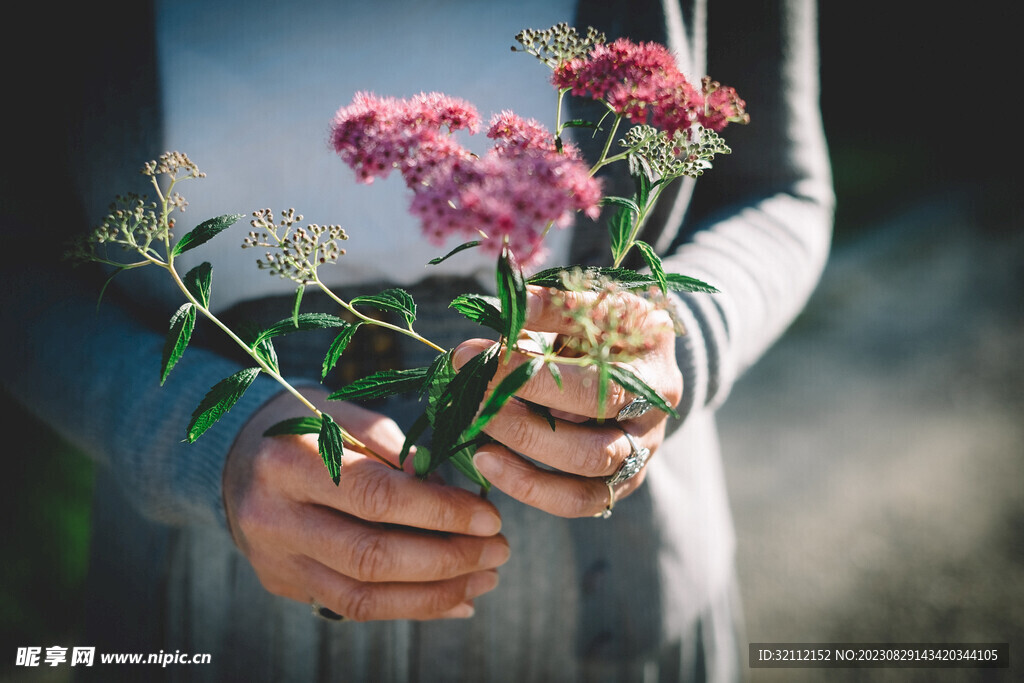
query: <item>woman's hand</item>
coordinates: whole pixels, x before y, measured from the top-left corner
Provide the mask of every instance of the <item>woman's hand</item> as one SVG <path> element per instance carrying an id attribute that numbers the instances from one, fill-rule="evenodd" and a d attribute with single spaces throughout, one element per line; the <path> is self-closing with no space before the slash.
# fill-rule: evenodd
<path id="1" fill-rule="evenodd" d="M 314 602 L 352 620 L 457 618 L 472 616 L 474 598 L 495 588 L 498 578 L 496 570 L 510 556 L 507 541 L 499 534 L 501 520 L 494 506 L 468 491 L 416 478 L 411 474 L 391 468 L 369 456 L 346 447 L 339 486 L 334 486 L 318 452 L 316 436 L 262 437 L 268 427 L 285 418 L 303 414 L 303 409 L 293 397 L 283 394 L 268 402 L 242 429 L 228 457 L 224 473 L 224 498 L 229 524 L 237 544 L 253 566 L 264 587 L 272 593 L 306 603 Z M 396 463 L 405 438 L 392 420 L 352 404 L 320 401 L 336 421 L 377 453 Z"/>
<path id="2" fill-rule="evenodd" d="M 633 450 L 624 430 L 629 432 L 637 446 L 655 452 L 664 438 L 667 414 L 654 408 L 637 418 L 619 422 L 615 419 L 621 409 L 636 397 L 610 381 L 602 410 L 599 406 L 596 368 L 561 365 L 561 389 L 547 371 L 538 372 L 516 395 L 524 401 L 510 400 L 484 429 L 498 443 L 481 446 L 473 459 L 478 469 L 494 486 L 520 501 L 561 517 L 579 517 L 599 515 L 612 503 L 606 479 L 614 474 Z M 592 292 L 558 294 L 571 299 L 570 305 L 589 307 L 597 317 L 605 315 L 609 306 L 628 307 L 618 319 L 631 321 L 633 336 L 644 340 L 630 366 L 674 408 L 682 394 L 682 376 L 675 360 L 675 334 L 669 314 L 641 297 L 626 293 L 604 298 Z M 555 305 L 551 290 L 530 287 L 526 327 L 533 331 L 563 335 L 573 334 L 575 327 L 565 314 L 565 304 Z M 471 339 L 456 349 L 455 364 L 460 366 L 493 342 Z M 615 501 L 626 497 L 644 482 L 645 470 L 615 486 Z M 509 363 L 500 365 L 492 387 L 527 358 L 515 353 Z M 522 401 L 543 405 L 557 418 L 554 431 L 547 419 Z"/>

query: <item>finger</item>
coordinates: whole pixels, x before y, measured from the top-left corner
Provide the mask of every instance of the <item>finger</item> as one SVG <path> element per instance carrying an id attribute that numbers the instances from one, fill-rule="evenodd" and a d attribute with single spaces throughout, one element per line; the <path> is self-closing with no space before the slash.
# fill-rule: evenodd
<path id="1" fill-rule="evenodd" d="M 308 578 L 308 594 L 297 598 L 304 601 L 311 598 L 347 619 L 358 621 L 401 619 L 430 619 L 472 616 L 473 607 L 467 602 L 494 589 L 498 583 L 498 572 L 487 570 L 444 581 L 376 583 L 361 582 L 341 574 L 309 558 L 297 558 L 297 562 L 302 565 Z"/>
<path id="2" fill-rule="evenodd" d="M 280 490 L 295 501 L 318 504 L 344 512 L 364 520 L 474 536 L 491 536 L 499 532 L 501 525 L 500 517 L 494 505 L 468 491 L 430 481 L 423 481 L 402 471 L 392 469 L 372 458 L 351 450 L 345 452 L 338 485 L 334 485 L 326 472 L 319 454 L 315 435 L 264 438 L 258 453 L 253 457 L 253 489 Z"/>
<path id="3" fill-rule="evenodd" d="M 516 500 L 554 515 L 570 518 L 594 516 L 602 513 L 610 504 L 608 487 L 603 478 L 585 478 L 543 469 L 498 445 L 490 444 L 478 449 L 473 462 L 483 475 L 497 488 Z M 645 474 L 643 470 L 639 474 L 615 487 L 616 501 L 625 498 L 641 484 Z"/>
<path id="4" fill-rule="evenodd" d="M 434 581 L 452 578 L 500 566 L 508 560 L 510 551 L 506 538 L 499 536 L 482 538 L 473 536 L 441 534 L 403 527 L 367 523 L 322 507 L 304 506 L 302 524 L 291 527 L 291 539 L 280 539 L 284 546 L 306 555 L 346 576 L 366 582 L 411 581 Z"/>
<path id="5" fill-rule="evenodd" d="M 622 430 L 612 426 L 599 426 L 556 420 L 554 429 L 545 417 L 539 415 L 522 402 L 512 400 L 486 425 L 485 432 L 497 441 L 514 451 L 561 471 L 588 477 L 606 477 L 614 473 L 626 457 L 631 453 L 632 447 Z M 639 436 L 635 438 L 640 443 L 644 438 Z"/>
<path id="6" fill-rule="evenodd" d="M 554 410 L 584 416 L 588 418 L 613 418 L 635 396 L 614 382 L 608 382 L 603 400 L 599 397 L 596 388 L 600 377 L 595 366 L 583 367 L 572 365 L 558 364 L 558 381 L 548 368 L 542 369 L 531 377 L 516 393 L 518 397 Z M 458 369 L 492 343 L 485 340 L 468 340 L 457 347 L 453 355 L 453 365 Z M 506 362 L 499 363 L 491 384 L 492 389 L 519 366 L 533 358 L 523 353 L 513 353 Z"/>

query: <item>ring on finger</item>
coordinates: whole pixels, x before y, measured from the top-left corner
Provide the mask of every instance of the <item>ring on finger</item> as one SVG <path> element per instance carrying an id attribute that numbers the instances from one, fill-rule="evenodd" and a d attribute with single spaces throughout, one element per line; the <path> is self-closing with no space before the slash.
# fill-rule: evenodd
<path id="1" fill-rule="evenodd" d="M 617 414 L 615 419 L 618 422 L 639 418 L 651 409 L 653 405 L 649 400 L 641 396 L 638 396 L 625 405 Z"/>
<path id="2" fill-rule="evenodd" d="M 320 604 L 316 600 L 312 600 L 310 604 L 312 614 L 317 617 L 329 621 L 337 622 L 346 620 L 344 616 L 339 614 Z"/>
<path id="3" fill-rule="evenodd" d="M 615 493 L 614 486 L 609 479 L 605 481 L 609 495 L 608 502 L 605 508 L 600 512 L 592 516 L 606 519 L 610 518 L 615 502 Z"/>
<path id="4" fill-rule="evenodd" d="M 632 478 L 642 470 L 650 456 L 650 449 L 639 446 L 632 435 L 623 429 L 624 434 L 629 442 L 631 449 L 630 453 L 623 461 L 617 471 L 606 480 L 610 487 L 628 480 Z"/>

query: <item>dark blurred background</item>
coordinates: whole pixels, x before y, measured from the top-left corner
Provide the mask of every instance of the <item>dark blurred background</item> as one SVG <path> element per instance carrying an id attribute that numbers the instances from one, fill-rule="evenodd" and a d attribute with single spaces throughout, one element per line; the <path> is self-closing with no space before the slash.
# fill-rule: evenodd
<path id="1" fill-rule="evenodd" d="M 838 199 L 834 252 L 820 287 L 789 333 L 738 384 L 722 412 L 723 443 L 739 539 L 739 562 L 749 642 L 1007 642 L 1024 643 L 1024 428 L 1024 372 L 1019 354 L 1024 348 L 1024 255 L 1017 179 L 1018 145 L 1011 71 L 1020 61 L 1011 50 L 1014 29 L 1003 4 L 979 3 L 953 9 L 870 0 L 821 3 L 822 101 Z M 11 671 L 16 646 L 78 643 L 88 538 L 91 465 L 4 397 L 1 407 L 8 438 L 0 502 L 5 528 L 0 578 L 0 646 L 3 680 L 61 680 L 68 668 Z M 1012 670 L 791 670 L 752 670 L 752 681 L 870 680 L 921 681 L 1012 680 Z M 34 54 L 43 56 L 46 36 L 41 32 Z"/>

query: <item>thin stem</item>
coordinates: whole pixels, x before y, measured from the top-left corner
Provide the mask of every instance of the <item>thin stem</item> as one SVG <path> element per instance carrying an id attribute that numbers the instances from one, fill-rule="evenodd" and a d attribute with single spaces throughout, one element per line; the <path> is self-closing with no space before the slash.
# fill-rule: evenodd
<path id="1" fill-rule="evenodd" d="M 360 312 L 353 306 L 339 297 L 322 282 L 314 271 L 314 282 L 327 296 L 344 309 L 364 322 L 382 327 L 404 335 L 426 345 L 440 353 L 447 353 L 447 349 L 443 348 L 426 338 L 420 335 L 410 328 L 405 328 L 370 317 Z"/>

